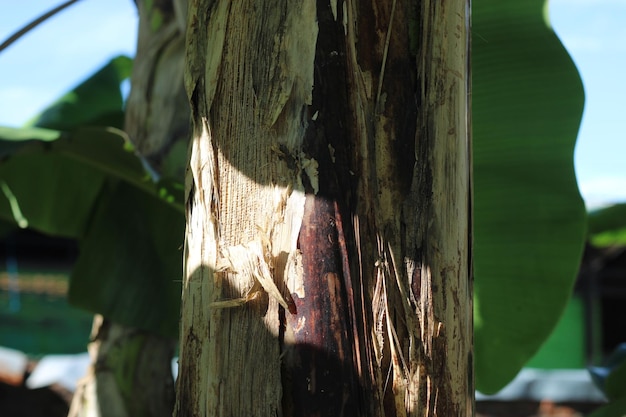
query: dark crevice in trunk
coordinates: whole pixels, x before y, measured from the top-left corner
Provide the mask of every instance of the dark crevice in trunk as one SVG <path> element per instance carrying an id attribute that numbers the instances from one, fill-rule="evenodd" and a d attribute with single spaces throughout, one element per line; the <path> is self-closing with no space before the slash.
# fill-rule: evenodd
<path id="1" fill-rule="evenodd" d="M 354 282 L 356 248 L 351 216 L 356 206 L 355 191 L 358 178 L 355 174 L 354 159 L 355 147 L 353 135 L 349 128 L 350 115 L 346 69 L 345 43 L 340 4 L 336 21 L 327 2 L 317 1 L 319 31 L 315 62 L 315 80 L 312 105 L 309 109 L 309 123 L 303 145 L 304 155 L 318 162 L 319 186 L 317 193 L 308 186 L 304 217 L 298 242 L 302 255 L 305 297 L 295 299 L 298 315 L 286 317 L 295 337 L 295 345 L 285 351 L 285 396 L 291 399 L 291 404 L 285 404 L 285 415 L 311 415 L 366 416 L 372 414 L 372 402 L 371 384 L 358 375 L 371 375 L 370 362 L 362 345 L 367 339 L 364 324 L 361 285 Z"/>

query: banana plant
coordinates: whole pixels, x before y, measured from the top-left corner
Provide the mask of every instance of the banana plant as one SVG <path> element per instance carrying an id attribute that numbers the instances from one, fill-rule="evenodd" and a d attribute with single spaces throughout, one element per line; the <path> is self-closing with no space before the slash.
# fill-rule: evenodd
<path id="1" fill-rule="evenodd" d="M 577 187 L 573 166 L 573 151 L 585 96 L 577 70 L 544 16 L 545 1 L 477 0 L 473 2 L 472 71 L 473 174 L 474 178 L 475 372 L 477 389 L 486 393 L 493 393 L 510 381 L 539 348 L 555 326 L 569 298 L 577 272 L 585 235 L 586 213 Z M 0 128 L 0 230 L 17 227 L 31 227 L 49 234 L 76 238 L 80 243 L 80 255 L 71 277 L 70 302 L 121 323 L 168 336 L 177 336 L 180 289 L 181 253 L 184 231 L 181 184 L 174 180 L 155 181 L 120 129 L 123 103 L 119 85 L 129 74 L 131 60 L 120 56 L 21 129 Z"/>

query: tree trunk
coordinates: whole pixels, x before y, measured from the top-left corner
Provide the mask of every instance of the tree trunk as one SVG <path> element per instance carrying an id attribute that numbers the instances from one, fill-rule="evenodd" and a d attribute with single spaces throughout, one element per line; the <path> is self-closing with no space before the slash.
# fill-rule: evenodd
<path id="1" fill-rule="evenodd" d="M 305 0 L 258 1 L 194 0 L 189 9 L 185 82 L 192 109 L 193 132 L 186 183 L 187 226 L 181 333 L 180 368 L 175 416 L 457 416 L 473 414 L 470 178 L 468 33 L 470 8 L 466 0 L 317 1 Z"/>
<path id="2" fill-rule="evenodd" d="M 147 332 L 119 325 L 106 320 L 101 315 L 95 315 L 89 349 L 91 365 L 86 376 L 80 380 L 67 417 L 169 417 L 174 403 L 171 363 L 174 349 L 174 341 L 153 335 Z"/>
<path id="3" fill-rule="evenodd" d="M 130 93 L 126 106 L 125 130 L 154 176 L 184 177 L 184 165 L 176 162 L 183 159 L 177 149 L 187 147 L 189 132 L 189 111 L 183 84 L 185 12 L 187 6 L 185 0 L 136 1 L 139 14 L 139 23 L 137 51 L 134 62 Z M 171 368 L 171 361 L 174 354 L 175 340 L 157 336 L 146 331 L 114 323 L 98 315 L 95 318 L 89 350 L 92 362 L 88 374 L 80 383 L 72 402 L 69 417 L 95 416 L 102 417 L 171 417 L 174 402 L 174 387 Z"/>

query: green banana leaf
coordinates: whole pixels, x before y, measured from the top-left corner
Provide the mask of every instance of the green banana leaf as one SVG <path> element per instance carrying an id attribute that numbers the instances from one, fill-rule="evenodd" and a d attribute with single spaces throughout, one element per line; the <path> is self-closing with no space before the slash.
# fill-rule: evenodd
<path id="1" fill-rule="evenodd" d="M 6 158 L 0 164 L 0 190 L 6 198 L 0 200 L 0 219 L 13 220 L 22 227 L 30 227 L 51 235 L 73 238 L 82 238 L 97 196 L 104 182 L 110 179 L 117 179 L 128 183 L 147 194 L 157 194 L 176 207 L 179 212 L 183 214 L 182 195 L 179 184 L 164 181 L 160 184 L 155 184 L 146 171 L 124 132 L 115 128 L 81 127 L 67 133 L 46 129 L 24 129 L 0 127 L 0 153 L 5 151 Z"/>
<path id="2" fill-rule="evenodd" d="M 182 252 L 185 224 L 183 215 L 174 205 L 165 204 L 159 196 L 138 191 L 128 183 L 110 181 L 97 205 L 89 231 L 79 244 L 80 256 L 73 268 L 69 296 L 70 304 L 97 313 L 101 313 L 117 322 L 151 331 L 164 336 L 177 337 L 181 288 Z"/>
<path id="3" fill-rule="evenodd" d="M 554 328 L 566 305 L 576 277 L 584 242 L 586 214 L 576 183 L 573 164 L 573 151 L 583 107 L 584 95 L 578 72 L 544 16 L 547 2 L 540 0 L 476 0 L 473 4 L 473 25 L 472 34 L 474 190 L 475 360 L 476 388 L 485 393 L 496 392 L 509 382 L 539 348 Z"/>
<path id="4" fill-rule="evenodd" d="M 25 129 L 0 128 L 0 220 L 5 234 L 8 226 L 29 227 L 48 234 L 78 239 L 80 251 L 70 282 L 70 301 L 80 307 L 104 315 L 117 322 L 170 337 L 177 337 L 180 296 L 181 245 L 184 226 L 181 184 L 166 180 L 154 183 L 122 130 L 96 126 L 124 116 L 119 84 L 128 76 L 130 61 L 125 57 L 117 57 L 75 89 L 38 116 Z M 138 302 L 145 296 L 158 305 Z"/>
<path id="5" fill-rule="evenodd" d="M 50 235 L 78 239 L 83 236 L 93 206 L 105 180 L 103 174 L 76 161 L 53 153 L 40 152 L 16 155 L 0 164 L 0 190 L 6 199 L 0 195 L 0 218 L 6 221 L 14 220 L 14 225 L 23 228 L 29 227 Z"/>
<path id="6" fill-rule="evenodd" d="M 35 143 L 40 142 L 42 143 L 49 142 L 59 139 L 61 132 L 54 130 L 39 128 L 21 128 L 1 127 L 0 125 L 0 160 L 4 159 L 9 156 L 17 152 L 21 148 L 23 148 L 25 143 L 31 142 Z"/>

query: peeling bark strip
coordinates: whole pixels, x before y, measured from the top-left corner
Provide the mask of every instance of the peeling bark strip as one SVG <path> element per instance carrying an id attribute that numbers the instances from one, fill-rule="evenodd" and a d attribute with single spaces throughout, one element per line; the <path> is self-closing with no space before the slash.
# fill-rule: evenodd
<path id="1" fill-rule="evenodd" d="M 191 100 L 194 128 L 187 179 L 187 224 L 177 416 L 471 416 L 473 399 L 469 205 L 470 166 L 467 105 L 468 79 L 468 3 L 464 0 L 317 1 L 192 0 L 187 33 L 186 89 Z"/>

